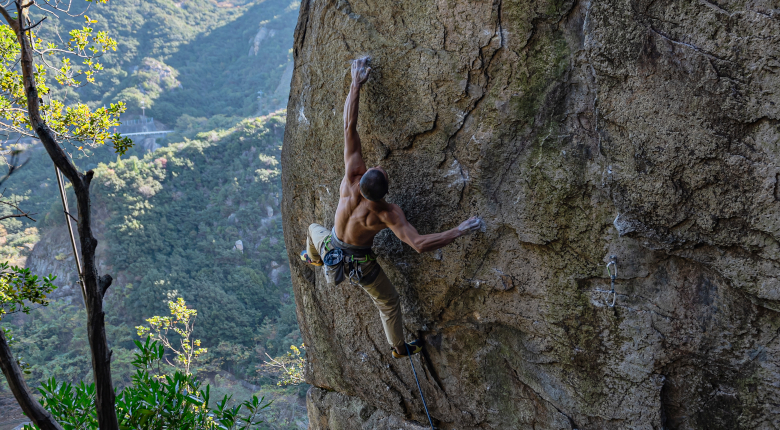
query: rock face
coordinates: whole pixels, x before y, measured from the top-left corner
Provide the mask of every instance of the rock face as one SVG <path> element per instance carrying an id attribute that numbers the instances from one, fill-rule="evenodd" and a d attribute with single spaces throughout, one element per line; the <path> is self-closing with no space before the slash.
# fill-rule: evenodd
<path id="1" fill-rule="evenodd" d="M 780 11 L 777 1 L 604 0 L 390 1 L 303 0 L 295 38 L 293 75 L 283 156 L 284 230 L 291 261 L 303 247 L 309 222 L 332 226 L 342 174 L 342 108 L 349 84 L 348 60 L 370 54 L 373 73 L 362 94 L 359 125 L 367 164 L 381 164 L 392 178 L 389 200 L 400 205 L 422 234 L 451 228 L 472 214 L 486 218 L 486 230 L 430 254 L 417 254 L 386 230 L 374 242 L 381 263 L 402 294 L 407 336 L 424 338 L 427 352 L 416 361 L 421 385 L 435 422 L 440 429 L 620 429 L 629 428 L 756 429 L 778 427 L 780 338 Z M 326 285 L 321 273 L 295 262 L 291 265 L 301 327 L 308 353 L 309 407 L 312 429 L 417 428 L 427 422 L 408 361 L 391 359 L 377 312 L 360 288 Z M 616 306 L 606 306 L 611 282 L 604 267 L 613 254 L 617 261 Z"/>
<path id="2" fill-rule="evenodd" d="M 59 287 L 50 294 L 49 299 L 56 299 L 75 300 L 79 305 L 83 304 L 83 297 L 76 264 L 73 254 L 72 245 L 61 209 L 50 215 L 55 217 L 52 225 L 46 226 L 43 230 L 39 241 L 34 245 L 31 255 L 27 258 L 25 266 L 38 276 L 45 276 L 52 274 L 56 276 L 54 284 Z M 108 215 L 104 206 L 99 204 L 92 205 L 93 216 L 98 219 L 93 223 L 93 233 L 98 241 L 98 246 L 96 250 L 97 262 L 100 273 L 105 273 L 106 245 L 104 238 L 105 227 L 104 222 Z M 80 250 L 75 221 L 72 224 L 78 245 Z M 76 213 L 73 208 L 71 213 Z"/>

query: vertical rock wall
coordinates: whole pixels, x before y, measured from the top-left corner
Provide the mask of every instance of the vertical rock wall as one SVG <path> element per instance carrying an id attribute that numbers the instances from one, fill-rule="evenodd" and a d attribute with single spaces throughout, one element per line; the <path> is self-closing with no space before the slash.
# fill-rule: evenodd
<path id="1" fill-rule="evenodd" d="M 303 246 L 310 222 L 332 226 L 342 168 L 342 110 L 349 83 L 349 59 L 371 55 L 373 74 L 363 91 L 359 125 L 367 163 L 383 165 L 392 179 L 389 200 L 400 205 L 423 234 L 451 228 L 472 214 L 485 217 L 487 229 L 434 253 L 417 254 L 386 231 L 374 242 L 382 264 L 402 294 L 406 332 L 426 339 L 426 353 L 417 363 L 423 389 L 437 427 L 444 429 L 776 428 L 780 353 L 780 202 L 780 5 L 775 1 L 605 0 L 433 1 L 303 0 L 295 40 L 295 61 L 283 156 L 285 237 L 292 261 Z M 300 326 L 307 346 L 311 429 L 420 428 L 425 418 L 408 361 L 391 359 L 375 307 L 362 289 L 327 286 L 320 272 L 292 262 Z M 610 283 L 604 266 L 611 255 L 617 256 L 616 307 L 605 306 Z"/>

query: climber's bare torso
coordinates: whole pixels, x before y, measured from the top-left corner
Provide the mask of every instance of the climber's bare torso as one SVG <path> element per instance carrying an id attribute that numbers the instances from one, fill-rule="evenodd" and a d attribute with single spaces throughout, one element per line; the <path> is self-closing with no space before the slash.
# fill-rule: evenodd
<path id="1" fill-rule="evenodd" d="M 384 202 L 373 202 L 363 198 L 358 187 L 362 174 L 351 178 L 346 177 L 342 180 L 339 191 L 340 195 L 339 203 L 335 218 L 336 234 L 343 241 L 350 244 L 360 246 L 371 245 L 375 236 L 382 230 L 389 227 L 384 220 L 387 216 L 386 211 L 399 210 L 398 206 Z"/>
<path id="2" fill-rule="evenodd" d="M 367 169 L 363 159 L 361 143 L 357 130 L 358 109 L 360 89 L 367 80 L 371 69 L 367 65 L 368 60 L 365 58 L 354 61 L 352 67 L 352 84 L 344 108 L 345 146 L 344 151 L 345 175 L 340 185 L 340 198 L 335 217 L 335 232 L 339 239 L 348 244 L 359 246 L 371 245 L 375 236 L 383 229 L 390 228 L 396 236 L 419 252 L 433 251 L 449 243 L 459 236 L 470 233 L 479 228 L 481 221 L 475 216 L 462 223 L 456 228 L 439 233 L 421 236 L 414 227 L 407 221 L 401 208 L 384 200 L 372 201 L 365 198 L 360 191 L 359 184 L 363 175 L 369 170 L 376 169 L 380 171 L 387 177 L 387 173 L 379 166 Z"/>

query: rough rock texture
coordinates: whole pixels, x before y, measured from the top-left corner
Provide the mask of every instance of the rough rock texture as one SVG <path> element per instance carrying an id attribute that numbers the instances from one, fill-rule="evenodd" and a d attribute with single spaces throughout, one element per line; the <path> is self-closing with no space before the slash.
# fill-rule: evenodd
<path id="1" fill-rule="evenodd" d="M 363 92 L 359 125 L 367 163 L 383 165 L 392 179 L 389 200 L 400 205 L 423 234 L 453 227 L 472 214 L 484 216 L 488 228 L 432 254 L 417 254 L 386 231 L 374 242 L 382 264 L 402 294 L 408 338 L 419 335 L 427 342 L 426 355 L 417 361 L 424 393 L 439 428 L 623 429 L 628 428 L 758 429 L 779 427 L 780 221 L 780 5 L 777 1 L 635 0 L 411 1 L 303 0 L 295 41 L 295 63 L 283 156 L 285 234 L 291 260 L 303 246 L 309 222 L 332 225 L 342 174 L 342 108 L 349 84 L 348 59 L 371 54 L 373 73 Z M 309 397 L 311 428 L 416 428 L 426 420 L 408 361 L 391 359 L 376 310 L 362 289 L 326 286 L 321 273 L 295 262 L 292 267 L 300 323 L 309 356 L 308 381 L 315 386 Z M 610 283 L 604 266 L 611 255 L 617 256 L 616 307 L 605 306 Z"/>
<path id="2" fill-rule="evenodd" d="M 71 240 L 65 222 L 64 215 L 61 211 L 62 206 L 58 206 L 61 210 L 53 214 L 56 218 L 56 223 L 54 228 L 49 227 L 42 230 L 40 240 L 34 245 L 31 255 L 27 258 L 25 266 L 33 273 L 45 276 L 50 274 L 57 275 L 55 283 L 58 287 L 48 298 L 57 299 L 74 300 L 81 305 L 83 304 L 83 296 L 72 248 Z M 93 233 L 99 242 L 96 251 L 96 260 L 100 273 L 106 273 L 106 241 L 104 240 L 105 224 L 108 214 L 105 208 L 101 205 L 93 205 L 92 209 L 95 216 L 100 217 L 93 225 Z M 77 248 L 81 250 L 74 221 L 73 226 L 76 237 Z M 106 294 L 112 294 L 111 290 Z"/>

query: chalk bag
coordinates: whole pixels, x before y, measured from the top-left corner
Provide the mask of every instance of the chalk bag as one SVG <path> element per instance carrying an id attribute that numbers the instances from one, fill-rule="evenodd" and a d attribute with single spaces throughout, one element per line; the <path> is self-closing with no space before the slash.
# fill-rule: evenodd
<path id="1" fill-rule="evenodd" d="M 337 248 L 333 248 L 326 253 L 322 258 L 325 266 L 324 270 L 326 281 L 331 284 L 338 285 L 344 280 L 344 253 L 342 249 Z"/>

